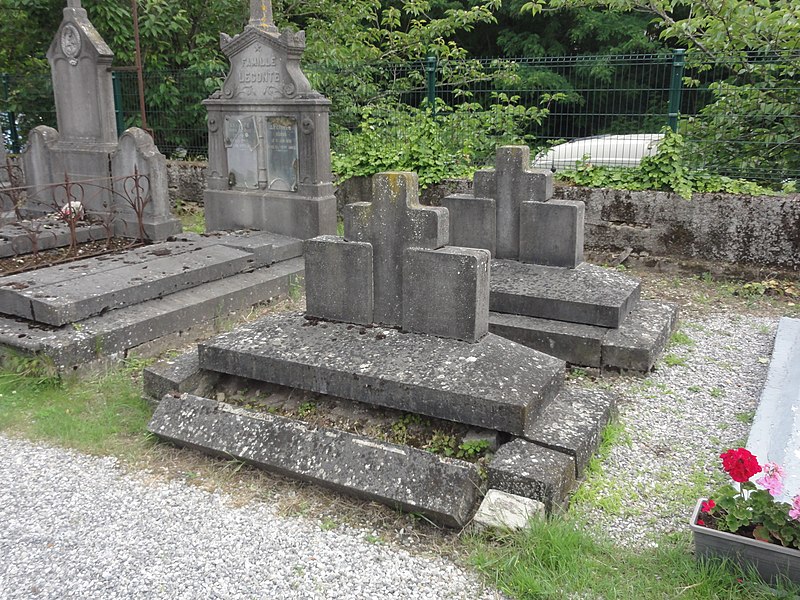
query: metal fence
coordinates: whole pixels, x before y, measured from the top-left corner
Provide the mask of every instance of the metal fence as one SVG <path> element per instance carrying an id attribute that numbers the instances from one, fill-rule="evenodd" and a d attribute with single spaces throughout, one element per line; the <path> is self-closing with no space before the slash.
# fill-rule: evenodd
<path id="1" fill-rule="evenodd" d="M 667 125 L 684 134 L 690 149 L 687 158 L 693 166 L 721 174 L 776 182 L 800 178 L 800 83 L 789 67 L 800 62 L 800 52 L 787 56 L 745 54 L 711 60 L 678 52 L 662 54 L 438 61 L 434 58 L 407 63 L 307 64 L 303 67 L 316 89 L 332 99 L 332 130 L 334 148 L 338 136 L 357 127 L 365 107 L 375 105 L 434 106 L 441 112 L 465 105 L 489 115 L 500 104 L 547 109 L 542 121 L 530 121 L 517 134 L 536 150 L 561 141 L 611 134 L 654 134 Z M 202 156 L 206 154 L 205 109 L 200 102 L 219 87 L 225 73 L 204 74 L 187 71 L 144 73 L 148 124 L 160 149 L 169 156 Z M 38 124 L 56 126 L 49 75 L 4 75 L 0 97 L 0 125 L 11 152 L 18 152 L 28 130 Z M 135 74 L 129 72 L 114 73 L 116 109 L 119 129 L 140 124 Z"/>

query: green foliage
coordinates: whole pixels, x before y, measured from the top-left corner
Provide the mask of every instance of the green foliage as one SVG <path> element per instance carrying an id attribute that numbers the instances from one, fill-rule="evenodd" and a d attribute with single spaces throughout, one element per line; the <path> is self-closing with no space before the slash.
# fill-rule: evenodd
<path id="1" fill-rule="evenodd" d="M 789 518 L 790 504 L 783 502 L 777 502 L 767 490 L 757 488 L 753 483 L 748 481 L 740 484 L 740 490 L 731 485 L 725 485 L 715 491 L 713 498 L 715 505 L 709 513 L 700 514 L 702 519 L 715 529 L 743 535 L 752 535 L 755 539 L 792 548 L 800 549 L 800 521 Z"/>
<path id="2" fill-rule="evenodd" d="M 463 103 L 454 108 L 439 104 L 436 117 L 427 109 L 386 102 L 363 108 L 359 128 L 352 133 L 342 132 L 337 136 L 332 166 L 340 181 L 357 176 L 370 176 L 379 172 L 397 170 L 418 172 L 421 187 L 452 177 L 467 177 L 493 155 L 497 145 L 525 141 L 522 131 L 532 123 L 541 123 L 549 111 L 545 108 L 520 106 L 516 97 L 499 94 L 495 98 L 496 102 L 486 109 L 477 103 Z"/>
<path id="3" fill-rule="evenodd" d="M 635 190 L 657 190 L 672 191 L 689 200 L 694 192 L 721 192 L 735 194 L 764 195 L 776 195 L 783 193 L 760 185 L 754 182 L 712 174 L 706 171 L 689 169 L 687 165 L 690 160 L 691 150 L 686 144 L 683 136 L 666 128 L 662 130 L 664 137 L 660 144 L 656 155 L 643 157 L 639 166 L 631 168 L 627 167 L 602 167 L 592 166 L 590 158 L 578 162 L 575 170 L 567 170 L 556 173 L 556 178 L 589 187 Z"/>

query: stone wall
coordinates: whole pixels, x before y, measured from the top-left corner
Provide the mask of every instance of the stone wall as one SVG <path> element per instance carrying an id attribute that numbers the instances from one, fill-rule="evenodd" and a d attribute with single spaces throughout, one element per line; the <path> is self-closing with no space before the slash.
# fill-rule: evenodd
<path id="1" fill-rule="evenodd" d="M 783 197 L 754 197 L 723 194 L 695 194 L 690 202 L 670 192 L 636 192 L 563 186 L 556 186 L 555 199 L 585 201 L 585 243 L 588 250 L 616 252 L 631 248 L 633 252 L 661 256 L 792 270 L 800 269 L 800 194 Z M 205 163 L 169 161 L 170 198 L 201 202 L 205 171 Z M 444 196 L 454 193 L 466 193 L 472 189 L 472 181 L 453 179 L 420 191 L 421 204 L 438 206 Z M 346 181 L 336 192 L 340 211 L 343 204 L 367 200 L 369 196 L 368 180 L 359 178 Z"/>

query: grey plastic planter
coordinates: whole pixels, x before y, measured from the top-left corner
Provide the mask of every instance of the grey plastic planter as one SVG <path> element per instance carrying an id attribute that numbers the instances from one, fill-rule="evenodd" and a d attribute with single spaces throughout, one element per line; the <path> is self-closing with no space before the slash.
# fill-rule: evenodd
<path id="1" fill-rule="evenodd" d="M 696 525 L 702 502 L 706 499 L 700 499 L 695 508 L 689 524 L 694 536 L 696 558 L 711 557 L 728 558 L 746 570 L 753 567 L 765 581 L 774 582 L 781 578 L 785 578 L 800 585 L 800 550 L 787 548 L 774 544 L 759 541 L 727 532 L 720 531 Z"/>

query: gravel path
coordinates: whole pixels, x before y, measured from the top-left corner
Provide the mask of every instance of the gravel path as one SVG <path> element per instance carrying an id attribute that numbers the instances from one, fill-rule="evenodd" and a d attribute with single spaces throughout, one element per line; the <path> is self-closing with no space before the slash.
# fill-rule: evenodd
<path id="1" fill-rule="evenodd" d="M 688 521 L 697 499 L 726 479 L 718 455 L 729 448 L 745 445 L 767 371 L 779 319 L 775 317 L 760 317 L 721 313 L 681 318 L 678 336 L 685 337 L 685 344 L 671 344 L 657 365 L 657 369 L 645 379 L 618 378 L 611 386 L 622 395 L 620 418 L 624 431 L 597 475 L 593 476 L 581 491 L 575 510 L 619 544 L 634 547 L 653 546 L 655 536 L 688 530 Z"/>
<path id="2" fill-rule="evenodd" d="M 278 517 L 264 503 L 231 509 L 222 495 L 207 493 L 180 483 L 146 485 L 132 476 L 123 474 L 112 458 L 97 459 L 60 449 L 0 437 L 0 598 L 96 598 L 266 599 L 313 598 L 394 599 L 499 598 L 496 593 L 484 589 L 476 576 L 445 560 L 413 556 L 404 551 L 370 543 L 362 530 L 324 531 L 311 520 Z"/>
<path id="3" fill-rule="evenodd" d="M 0 598 L 498 598 L 497 592 L 484 589 L 476 576 L 441 558 L 425 558 L 369 542 L 367 532 L 342 528 L 325 532 L 314 521 L 277 516 L 268 505 L 256 503 L 243 508 L 231 508 L 223 495 L 207 493 L 180 483 L 146 484 L 121 472 L 113 458 L 99 459 L 0 436 Z M 654 544 L 654 536 L 684 530 L 695 499 L 707 490 L 710 479 L 718 475 L 718 453 L 745 442 L 766 374 L 778 318 L 717 314 L 684 318 L 680 331 L 689 339 L 670 348 L 654 373 L 646 378 L 624 377 L 600 380 L 622 393 L 621 418 L 625 432 L 597 473 L 591 477 L 579 494 L 575 510 L 621 544 L 640 547 Z"/>

